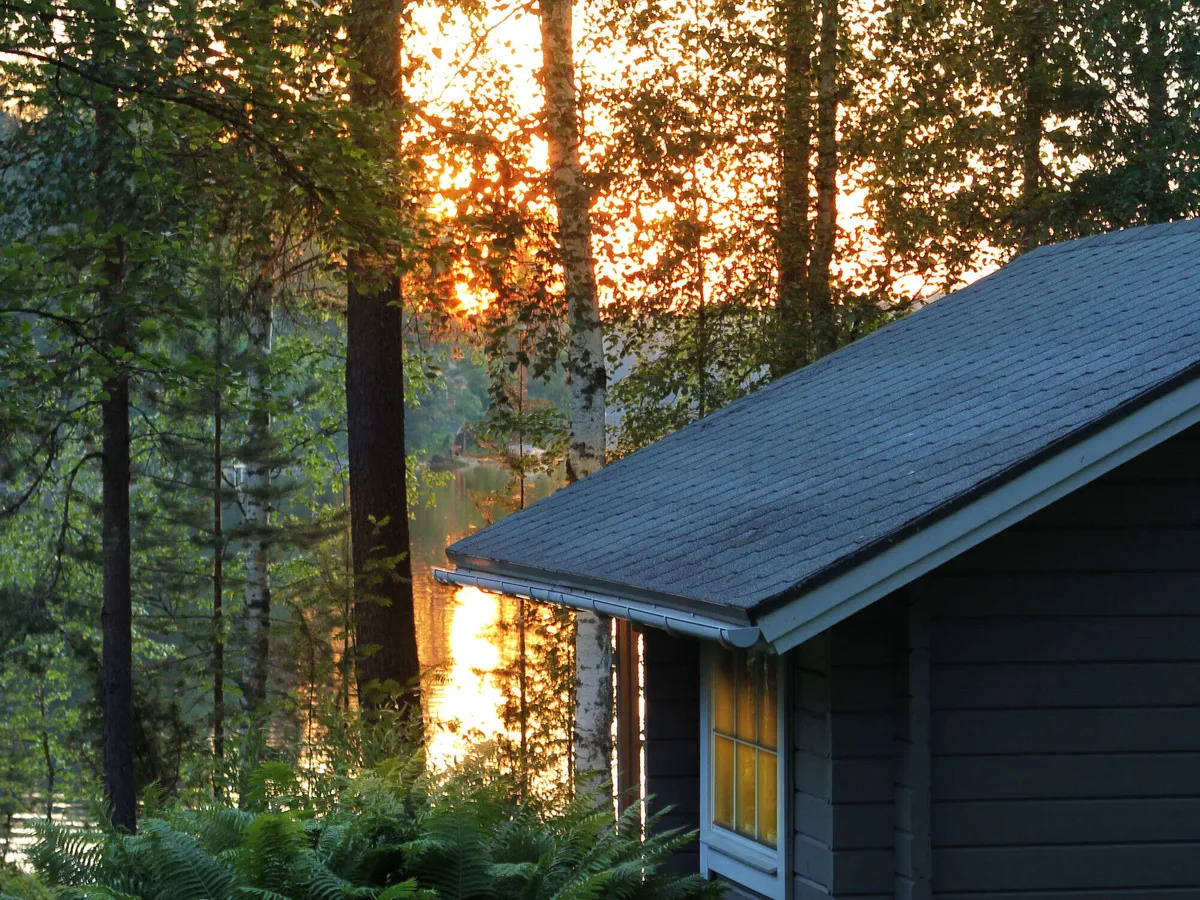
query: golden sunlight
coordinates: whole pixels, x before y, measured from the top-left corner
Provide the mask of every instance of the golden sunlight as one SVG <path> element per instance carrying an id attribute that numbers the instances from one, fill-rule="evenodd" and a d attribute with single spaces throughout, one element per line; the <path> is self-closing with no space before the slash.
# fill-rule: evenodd
<path id="1" fill-rule="evenodd" d="M 500 604 L 497 596 L 472 587 L 457 589 L 450 613 L 449 640 L 452 656 L 449 669 L 438 691 L 438 703 L 430 709 L 428 754 L 431 763 L 440 768 L 448 767 L 461 757 L 472 736 L 486 738 L 504 730 L 498 711 L 505 699 L 491 672 L 503 663 L 500 649 L 490 637 L 500 620 Z"/>

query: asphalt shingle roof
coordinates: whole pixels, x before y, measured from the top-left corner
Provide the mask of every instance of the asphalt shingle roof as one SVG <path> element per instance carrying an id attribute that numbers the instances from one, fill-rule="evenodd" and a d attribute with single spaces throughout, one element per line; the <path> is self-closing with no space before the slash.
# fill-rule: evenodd
<path id="1" fill-rule="evenodd" d="M 767 606 L 782 595 L 794 596 L 855 565 L 1045 456 L 1085 436 L 1196 373 L 1200 362 L 1200 225 L 1200 220 L 1134 229 L 1038 249 L 971 285 L 639 451 L 538 503 L 452 545 L 449 555 L 459 564 L 514 571 L 536 570 L 568 582 L 632 588 L 746 610 Z"/>

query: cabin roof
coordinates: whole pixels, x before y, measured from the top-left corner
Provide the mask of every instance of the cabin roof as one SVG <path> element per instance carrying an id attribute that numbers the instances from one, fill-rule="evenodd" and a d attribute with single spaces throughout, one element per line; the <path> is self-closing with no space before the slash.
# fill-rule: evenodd
<path id="1" fill-rule="evenodd" d="M 806 595 L 982 499 L 1052 457 L 1072 468 L 1069 450 L 1192 381 L 1200 370 L 1200 220 L 1126 230 L 1041 248 L 1020 257 L 994 273 L 752 394 L 451 546 L 448 556 L 460 567 L 714 612 L 732 620 L 748 621 Z"/>

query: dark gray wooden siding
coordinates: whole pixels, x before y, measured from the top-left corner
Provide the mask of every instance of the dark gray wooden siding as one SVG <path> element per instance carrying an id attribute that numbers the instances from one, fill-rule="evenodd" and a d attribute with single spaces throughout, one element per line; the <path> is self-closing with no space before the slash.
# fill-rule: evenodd
<path id="1" fill-rule="evenodd" d="M 795 740 L 793 777 L 795 802 L 793 852 L 794 900 L 849 897 L 878 900 L 894 896 L 894 753 L 897 628 L 898 605 L 890 600 L 866 610 L 790 653 Z"/>
<path id="2" fill-rule="evenodd" d="M 1127 900 L 1162 897 L 1200 897 L 1200 433 L 1193 428 L 951 562 L 914 588 L 929 604 L 933 895 L 944 900 Z"/>
<path id="3" fill-rule="evenodd" d="M 690 830 L 699 829 L 700 781 L 700 643 L 695 640 L 673 637 L 657 629 L 646 629 L 644 633 L 645 725 L 645 756 L 647 793 L 652 797 L 648 810 L 655 812 L 667 806 L 674 808 L 659 821 L 662 828 L 684 827 Z M 694 842 L 675 855 L 670 867 L 679 871 L 695 872 L 699 870 L 698 842 Z"/>
<path id="4" fill-rule="evenodd" d="M 898 624 L 898 646 L 895 658 L 895 741 L 895 786 L 893 814 L 895 838 L 895 900 L 930 900 L 932 868 L 930 784 L 931 780 L 930 637 L 928 603 L 905 594 L 902 619 Z"/>

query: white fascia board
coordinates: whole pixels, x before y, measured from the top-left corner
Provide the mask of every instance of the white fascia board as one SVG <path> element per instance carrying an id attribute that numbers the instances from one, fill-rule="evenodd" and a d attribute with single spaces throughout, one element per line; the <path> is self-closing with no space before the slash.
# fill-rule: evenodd
<path id="1" fill-rule="evenodd" d="M 761 630 L 755 626 L 741 626 L 714 618 L 664 606 L 602 594 L 595 594 L 534 581 L 478 572 L 460 567 L 453 570 L 433 568 L 435 579 L 442 584 L 476 587 L 487 591 L 585 610 L 627 620 L 635 624 L 657 628 L 672 634 L 714 641 L 731 648 L 749 649 L 761 641 Z"/>
<path id="2" fill-rule="evenodd" d="M 756 617 L 765 639 L 782 654 L 962 553 L 1200 421 L 1200 379 L 1195 379 L 1142 407 L 1117 422 L 1048 459 L 964 507 L 856 567 L 772 611 Z"/>

